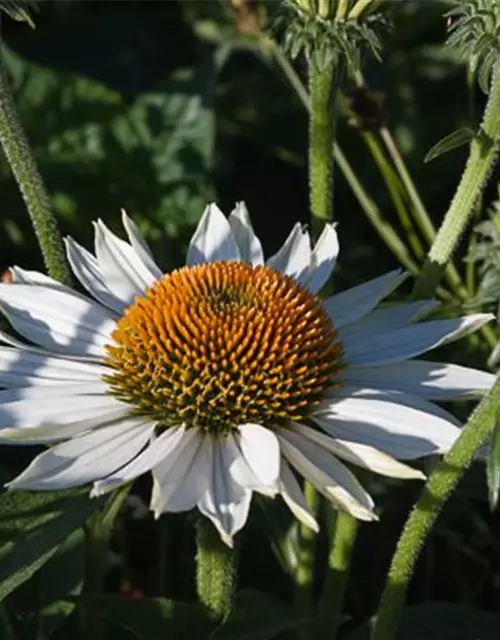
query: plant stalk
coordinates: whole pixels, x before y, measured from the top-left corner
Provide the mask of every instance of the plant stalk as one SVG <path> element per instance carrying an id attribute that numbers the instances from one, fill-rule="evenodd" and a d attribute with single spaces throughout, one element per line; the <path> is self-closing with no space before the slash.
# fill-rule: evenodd
<path id="1" fill-rule="evenodd" d="M 405 525 L 394 555 L 377 615 L 372 640 L 392 640 L 397 630 L 405 600 L 406 591 L 413 574 L 414 568 L 425 539 L 443 506 L 466 471 L 472 463 L 480 446 L 486 441 L 494 429 L 496 416 L 500 413 L 500 376 L 490 391 L 483 399 L 471 416 L 456 442 L 435 469 L 429 478 Z"/>
<path id="2" fill-rule="evenodd" d="M 50 200 L 40 175 L 32 152 L 20 120 L 5 71 L 0 42 L 0 142 L 20 190 L 30 216 L 37 239 L 43 255 L 44 261 L 48 274 L 55 279 L 66 284 L 71 284 L 71 275 L 68 268 L 63 245 L 56 220 L 51 211 Z"/>

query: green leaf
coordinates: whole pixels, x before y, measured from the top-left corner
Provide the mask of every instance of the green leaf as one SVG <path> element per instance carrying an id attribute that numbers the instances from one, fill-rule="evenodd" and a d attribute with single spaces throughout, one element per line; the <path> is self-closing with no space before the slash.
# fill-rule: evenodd
<path id="1" fill-rule="evenodd" d="M 491 511 L 496 509 L 500 492 L 500 419 L 497 419 L 489 447 L 486 470 L 486 474 L 488 487 L 488 495 Z"/>
<path id="2" fill-rule="evenodd" d="M 106 620 L 130 632 L 140 640 L 187 640 L 202 640 L 208 638 L 215 627 L 216 623 L 210 613 L 199 605 L 179 602 L 162 598 L 145 598 L 135 599 L 113 596 L 79 596 L 69 600 L 83 604 Z"/>
<path id="3" fill-rule="evenodd" d="M 0 0 L 0 10 L 5 12 L 12 19 L 19 22 L 27 22 L 31 28 L 35 28 L 35 25 L 29 12 L 29 10 L 33 5 L 33 3 L 26 0 Z"/>
<path id="4" fill-rule="evenodd" d="M 469 143 L 474 139 L 475 135 L 474 130 L 468 127 L 463 127 L 453 132 L 436 143 L 425 156 L 424 161 L 426 163 L 452 150 Z"/>
<path id="5" fill-rule="evenodd" d="M 311 622 L 311 619 L 304 617 L 271 595 L 254 590 L 245 590 L 238 593 L 233 607 L 221 626 L 210 636 L 210 640 L 269 640 L 286 631 L 294 629 L 300 626 Z"/>
<path id="6" fill-rule="evenodd" d="M 87 490 L 80 491 L 40 493 L 14 492 L 6 492 L 0 496 L 0 601 L 39 570 L 56 552 L 60 544 L 65 541 L 72 532 L 83 524 L 92 513 L 103 504 L 103 499 L 89 499 Z"/>
<path id="7" fill-rule="evenodd" d="M 492 613 L 453 603 L 435 602 L 406 607 L 403 611 L 402 619 L 394 640 L 498 640 L 500 625 L 500 617 Z M 345 638 L 345 640 L 370 640 L 373 629 L 374 619 L 370 621 Z"/>

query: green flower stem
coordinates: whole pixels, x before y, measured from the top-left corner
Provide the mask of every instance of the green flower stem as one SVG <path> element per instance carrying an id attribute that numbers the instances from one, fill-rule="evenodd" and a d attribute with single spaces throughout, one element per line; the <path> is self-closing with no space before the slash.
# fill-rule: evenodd
<path id="1" fill-rule="evenodd" d="M 295 603 L 301 612 L 310 613 L 312 601 L 312 591 L 314 579 L 314 565 L 316 546 L 316 540 L 317 534 L 308 527 L 301 523 L 298 524 L 299 532 L 297 543 L 297 569 L 295 575 Z M 311 513 L 316 516 L 319 506 L 319 497 L 318 493 L 310 483 L 306 482 L 304 488 L 305 501 L 308 508 Z M 304 634 L 304 629 L 298 630 L 301 638 Z"/>
<path id="2" fill-rule="evenodd" d="M 352 553 L 354 548 L 358 526 L 358 521 L 348 514 L 343 512 L 338 512 L 335 520 L 332 543 L 328 563 L 328 571 L 325 579 L 325 583 L 319 604 L 318 619 L 318 625 L 319 631 L 318 636 L 320 640 L 335 640 L 342 620 L 341 616 L 346 588 L 348 583 Z"/>
<path id="3" fill-rule="evenodd" d="M 491 434 L 494 428 L 496 417 L 500 412 L 500 376 L 492 388 L 472 414 L 456 442 L 435 469 L 428 480 L 421 496 L 414 507 L 405 525 L 394 555 L 377 615 L 373 636 L 373 640 L 392 640 L 397 630 L 405 598 L 406 590 L 411 579 L 418 556 L 426 537 L 444 504 L 474 459 L 479 448 Z"/>
<path id="4" fill-rule="evenodd" d="M 71 276 L 67 264 L 64 250 L 57 223 L 51 211 L 49 197 L 44 186 L 26 136 L 19 118 L 5 71 L 3 61 L 0 54 L 0 141 L 29 213 L 41 249 L 48 274 L 55 279 L 67 284 L 71 284 Z"/>
<path id="5" fill-rule="evenodd" d="M 469 156 L 462 178 L 430 251 L 414 289 L 414 297 L 423 298 L 432 295 L 457 244 L 474 210 L 474 206 L 480 196 L 494 165 L 500 145 L 500 70 L 498 67 L 494 73 L 489 96 L 486 107 L 482 124 L 478 133 L 471 144 Z"/>
<path id="6" fill-rule="evenodd" d="M 333 64 L 326 65 L 324 69 L 317 69 L 314 64 L 310 62 L 309 67 L 310 99 L 309 140 L 309 172 L 311 223 L 313 235 L 318 236 L 326 222 L 332 221 L 333 215 L 332 195 L 333 191 L 333 171 L 332 148 L 334 142 L 336 113 L 335 112 L 339 75 Z"/>
<path id="7" fill-rule="evenodd" d="M 83 594 L 98 595 L 102 593 L 104 585 L 106 566 L 106 556 L 113 527 L 116 518 L 130 490 L 130 483 L 114 492 L 102 510 L 91 516 L 85 525 L 85 564 L 83 588 Z M 100 617 L 89 609 L 82 610 L 85 638 L 89 640 L 103 640 L 103 631 Z"/>
<path id="8" fill-rule="evenodd" d="M 218 616 L 223 617 L 230 610 L 236 590 L 237 582 L 237 551 L 230 548 L 222 541 L 219 534 L 209 519 L 202 516 L 198 521 L 196 542 L 197 546 L 197 590 L 199 601 Z"/>

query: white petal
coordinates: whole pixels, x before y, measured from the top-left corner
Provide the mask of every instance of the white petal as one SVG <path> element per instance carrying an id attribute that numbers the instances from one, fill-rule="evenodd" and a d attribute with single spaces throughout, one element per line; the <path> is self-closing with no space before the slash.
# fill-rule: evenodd
<path id="1" fill-rule="evenodd" d="M 314 293 L 318 292 L 327 281 L 334 270 L 339 251 L 339 244 L 337 234 L 334 225 L 327 223 L 324 228 L 313 249 L 311 257 L 311 264 L 306 274 L 301 277 L 300 282 Z"/>
<path id="2" fill-rule="evenodd" d="M 398 304 L 385 308 L 379 308 L 365 316 L 360 320 L 339 329 L 339 335 L 342 342 L 355 341 L 359 335 L 370 331 L 372 336 L 405 326 L 420 319 L 433 309 L 439 306 L 439 302 L 434 300 L 421 300 L 413 302 Z"/>
<path id="3" fill-rule="evenodd" d="M 71 237 L 65 238 L 66 253 L 73 272 L 76 276 L 81 284 L 90 294 L 95 299 L 108 308 L 119 314 L 123 312 L 128 303 L 128 300 L 119 298 L 108 286 L 96 258 L 89 252 L 73 240 Z"/>
<path id="4" fill-rule="evenodd" d="M 32 346 L 17 339 L 4 331 L 0 330 L 0 343 L 4 343 L 22 351 L 41 355 L 44 357 L 54 357 L 60 359 L 70 360 L 76 362 L 82 362 L 94 364 L 100 363 L 102 362 L 102 358 L 95 356 L 80 356 L 55 353 L 42 348 Z"/>
<path id="5" fill-rule="evenodd" d="M 382 475 L 395 478 L 408 479 L 425 479 L 425 475 L 420 471 L 406 465 L 368 445 L 332 438 L 316 430 L 301 424 L 294 423 L 293 426 L 299 433 L 335 455 L 355 465 L 365 468 Z"/>
<path id="6" fill-rule="evenodd" d="M 144 237 L 135 223 L 126 213 L 122 208 L 122 222 L 130 242 L 136 254 L 141 260 L 145 266 L 156 279 L 162 278 L 163 274 L 160 268 L 156 265 L 151 251 Z"/>
<path id="7" fill-rule="evenodd" d="M 150 271 L 145 266 L 130 245 L 111 232 L 102 221 L 98 220 L 94 225 L 95 229 L 95 252 L 101 271 L 110 290 L 115 292 L 120 299 L 126 300 L 129 304 L 133 302 L 136 296 L 142 295 L 147 288 L 153 285 L 156 279 Z"/>
<path id="8" fill-rule="evenodd" d="M 262 246 L 253 229 L 247 209 L 244 203 L 240 201 L 230 215 L 228 221 L 232 231 L 235 240 L 239 248 L 240 255 L 242 260 L 255 266 L 264 264 L 264 256 Z"/>
<path id="9" fill-rule="evenodd" d="M 398 459 L 412 459 L 449 449 L 460 433 L 459 424 L 452 416 L 440 408 L 422 399 L 398 392 L 387 392 L 378 396 L 375 392 L 371 395 L 361 394 L 333 399 L 329 408 L 314 415 L 313 418 L 327 433 L 333 437 L 370 445 Z"/>
<path id="10" fill-rule="evenodd" d="M 242 454 L 253 473 L 258 480 L 260 485 L 267 487 L 274 488 L 279 477 L 280 465 L 280 452 L 278 439 L 272 431 L 256 424 L 245 424 L 239 425 L 238 430 L 240 435 L 239 444 Z"/>
<path id="11" fill-rule="evenodd" d="M 283 499 L 295 517 L 315 532 L 319 532 L 319 526 L 307 507 L 304 496 L 296 479 L 285 458 L 281 458 L 281 469 L 279 483 L 279 489 Z"/>
<path id="12" fill-rule="evenodd" d="M 348 367 L 343 374 L 343 381 L 354 386 L 403 391 L 430 400 L 442 400 L 475 397 L 482 395 L 490 389 L 494 382 L 495 376 L 488 372 L 448 363 L 412 360 L 395 364 L 371 367 Z"/>
<path id="13" fill-rule="evenodd" d="M 267 266 L 277 271 L 285 274 L 295 279 L 299 280 L 310 267 L 311 263 L 311 250 L 309 233 L 303 229 L 299 222 L 294 227 L 283 245 L 278 252 L 267 260 Z"/>
<path id="14" fill-rule="evenodd" d="M 190 510 L 196 505 L 207 487 L 212 467 L 212 444 L 211 437 L 200 434 L 196 429 L 191 429 L 193 436 L 182 449 L 165 458 L 156 466 L 152 470 L 155 487 L 155 494 L 151 501 L 151 507 L 154 511 L 155 517 L 159 517 L 163 512 L 176 512 Z"/>
<path id="15" fill-rule="evenodd" d="M 188 249 L 186 261 L 186 265 L 193 265 L 220 260 L 224 261 L 237 260 L 241 259 L 239 249 L 228 221 L 218 207 L 214 204 L 210 204 L 206 208 L 203 214 L 192 238 Z"/>
<path id="16" fill-rule="evenodd" d="M 280 443 L 283 454 L 294 467 L 324 495 L 342 509 L 359 519 L 366 520 L 376 520 L 376 515 L 372 512 L 373 502 L 351 472 L 333 456 L 318 446 L 291 429 L 284 429 L 279 430 Z"/>
<path id="17" fill-rule="evenodd" d="M 105 345 L 116 325 L 114 321 L 101 306 L 77 296 L 45 286 L 11 285 L 0 284 L 0 306 L 4 311 L 14 328 L 23 336 L 35 343 L 48 349 L 69 354 L 99 356 L 103 354 Z"/>
<path id="18" fill-rule="evenodd" d="M 72 439 L 54 447 L 36 457 L 26 470 L 6 486 L 12 488 L 30 490 L 55 490 L 83 485 L 112 472 L 130 460 L 143 448 L 150 437 L 154 427 L 141 419 L 130 419 L 129 421 L 100 429 Z"/>
<path id="19" fill-rule="evenodd" d="M 187 437 L 188 442 L 193 435 L 185 431 L 184 427 L 173 427 L 168 429 L 159 436 L 153 440 L 149 446 L 131 462 L 108 477 L 98 481 L 94 485 L 90 495 L 94 497 L 115 489 L 121 485 L 132 480 L 149 471 L 174 451 L 178 452 L 183 439 Z"/>
<path id="20" fill-rule="evenodd" d="M 198 504 L 200 511 L 213 522 L 225 544 L 232 547 L 232 537 L 245 525 L 248 515 L 252 492 L 243 488 L 232 479 L 229 469 L 234 460 L 234 450 L 226 445 L 226 440 L 216 439 L 213 444 L 213 461 L 209 485 Z"/>
<path id="21" fill-rule="evenodd" d="M 375 339 L 369 330 L 359 334 L 352 341 L 348 340 L 343 343 L 349 365 L 354 366 L 361 366 L 390 364 L 400 362 L 416 356 L 429 350 L 455 340 L 476 330 L 494 317 L 490 314 L 475 314 L 466 317 L 447 320 L 432 321 L 395 329 L 382 334 L 378 334 Z"/>
<path id="22" fill-rule="evenodd" d="M 32 427 L 63 425 L 75 421 L 98 416 L 101 412 L 118 410 L 123 409 L 124 412 L 130 412 L 130 406 L 120 401 L 108 394 L 106 385 L 97 381 L 92 383 L 74 383 L 63 385 L 28 387 L 0 391 L 0 428 L 19 427 L 28 429 Z M 0 439 L 3 431 L 0 429 Z"/>
<path id="23" fill-rule="evenodd" d="M 29 386 L 52 385 L 56 383 L 86 382 L 99 381 L 102 375 L 108 373 L 108 368 L 97 364 L 79 362 L 64 358 L 51 357 L 41 353 L 34 353 L 24 350 L 0 346 L 0 386 L 7 388 L 13 388 Z"/>
<path id="24" fill-rule="evenodd" d="M 40 285 L 63 291 L 75 296 L 79 296 L 79 294 L 68 286 L 46 275 L 46 274 L 30 270 L 25 270 L 17 266 L 9 268 L 12 276 L 12 283 L 17 284 Z"/>
<path id="25" fill-rule="evenodd" d="M 408 274 L 403 273 L 398 269 L 384 275 L 335 295 L 324 301 L 324 306 L 330 316 L 335 327 L 338 328 L 354 322 L 360 319 L 369 313 L 377 306 L 380 301 L 386 297 L 402 283 L 407 278 Z"/>

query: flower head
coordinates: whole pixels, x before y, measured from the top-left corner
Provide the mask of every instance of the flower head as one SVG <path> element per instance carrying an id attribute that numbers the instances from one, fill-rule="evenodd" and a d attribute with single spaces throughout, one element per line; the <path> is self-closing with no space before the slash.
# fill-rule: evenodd
<path id="1" fill-rule="evenodd" d="M 483 392 L 494 382 L 491 374 L 463 367 L 414 359 L 417 355 L 476 329 L 492 316 L 478 314 L 459 319 L 416 322 L 436 303 L 426 300 L 382 308 L 378 304 L 406 278 L 397 270 L 321 301 L 317 293 L 332 273 L 339 250 L 335 228 L 328 224 L 313 249 L 307 231 L 297 224 L 279 251 L 266 261 L 244 205 L 240 203 L 227 219 L 215 205 L 208 206 L 190 243 L 185 267 L 163 275 L 133 221 L 123 214 L 128 243 L 118 238 L 100 221 L 95 224 L 95 256 L 68 237 L 66 245 L 71 268 L 91 297 L 84 296 L 36 272 L 12 268 L 13 284 L 0 284 L 0 306 L 14 328 L 30 345 L 1 332 L 0 366 L 0 443 L 53 443 L 8 485 L 11 489 L 50 490 L 92 484 L 91 495 L 98 496 L 151 471 L 153 484 L 150 506 L 156 515 L 195 508 L 212 520 L 227 544 L 245 524 L 253 491 L 269 496 L 280 494 L 297 518 L 317 530 L 317 523 L 307 509 L 296 473 L 309 481 L 336 506 L 363 520 L 376 520 L 373 502 L 343 461 L 395 478 L 420 478 L 423 474 L 397 459 L 413 459 L 448 449 L 457 437 L 460 425 L 453 416 L 432 402 Z"/>

